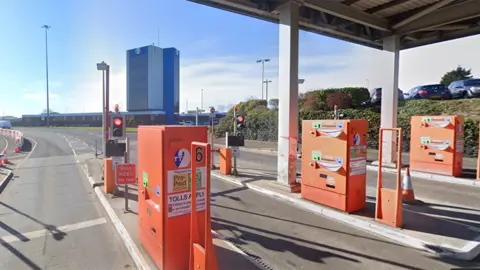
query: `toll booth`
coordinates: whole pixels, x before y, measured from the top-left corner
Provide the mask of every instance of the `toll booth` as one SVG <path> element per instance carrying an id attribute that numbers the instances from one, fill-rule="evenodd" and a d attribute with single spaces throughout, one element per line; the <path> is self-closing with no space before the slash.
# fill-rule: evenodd
<path id="1" fill-rule="evenodd" d="M 206 162 L 210 154 L 200 146 L 196 148 L 195 153 L 191 153 L 191 145 L 193 141 L 207 143 L 207 126 L 139 126 L 138 133 L 138 174 L 139 179 L 138 196 L 138 212 L 140 241 L 160 270 L 180 270 L 189 269 L 189 258 L 191 250 L 190 242 L 191 224 L 191 162 L 196 162 L 196 205 L 199 230 L 205 231 L 205 196 L 209 196 L 205 189 L 206 174 L 210 172 Z M 203 243 L 206 234 L 202 233 L 198 235 Z"/>
<path id="2" fill-rule="evenodd" d="M 367 142 L 368 120 L 303 120 L 302 125 L 302 165 L 301 194 L 302 198 L 351 213 L 364 208 L 366 203 L 366 175 L 367 153 Z"/>
<path id="3" fill-rule="evenodd" d="M 463 125 L 464 121 L 463 116 L 457 115 L 452 116 L 412 116 L 411 121 L 410 156 L 410 169 L 416 171 L 433 173 L 459 177 L 462 173 L 464 144 L 463 137 Z"/>

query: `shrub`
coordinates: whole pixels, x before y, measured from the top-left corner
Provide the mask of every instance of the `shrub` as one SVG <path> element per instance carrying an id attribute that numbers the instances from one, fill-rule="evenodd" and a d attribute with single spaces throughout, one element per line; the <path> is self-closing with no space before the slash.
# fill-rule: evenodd
<path id="1" fill-rule="evenodd" d="M 337 105 L 339 110 L 340 109 L 347 109 L 351 108 L 352 104 L 352 102 L 351 98 L 348 94 L 344 93 L 332 93 L 327 95 L 326 101 L 326 105 L 329 111 L 330 110 L 334 110 L 335 105 Z"/>
<path id="2" fill-rule="evenodd" d="M 310 91 L 303 96 L 308 97 L 308 99 L 304 99 L 303 106 L 303 110 L 328 110 L 329 108 L 327 104 L 327 99 L 328 95 L 336 93 L 343 93 L 349 95 L 351 100 L 351 106 L 356 107 L 360 107 L 361 103 L 369 99 L 369 93 L 366 88 L 356 87 L 349 88 L 334 88 L 319 90 Z M 311 104 L 316 101 L 315 105 Z"/>

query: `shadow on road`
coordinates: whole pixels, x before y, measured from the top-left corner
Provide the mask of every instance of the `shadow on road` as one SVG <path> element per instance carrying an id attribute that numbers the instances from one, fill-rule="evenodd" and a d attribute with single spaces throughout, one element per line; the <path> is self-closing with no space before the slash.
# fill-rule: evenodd
<path id="1" fill-rule="evenodd" d="M 54 225 L 46 224 L 31 216 L 13 207 L 2 202 L 0 202 L 0 205 L 5 207 L 16 213 L 21 215 L 41 225 L 50 232 L 55 240 L 60 241 L 64 239 L 67 234 L 61 231 Z M 29 266 L 30 269 L 38 270 L 43 269 L 40 267 L 26 256 L 10 244 L 1 238 L 0 239 L 0 244 L 8 250 L 12 254 Z M 19 240 L 23 242 L 27 242 L 30 240 L 21 233 L 2 222 L 0 222 L 0 228 L 8 232 L 19 239 Z"/>
<path id="2" fill-rule="evenodd" d="M 281 252 L 290 252 L 301 258 L 318 263 L 325 263 L 324 260 L 328 258 L 337 258 L 358 263 L 362 263 L 352 256 L 360 257 L 411 270 L 420 270 L 420 268 L 396 262 L 351 251 L 336 247 L 302 239 L 296 237 L 262 229 L 257 227 L 250 226 L 212 217 L 212 229 L 217 230 L 226 229 L 235 233 L 236 237 L 228 240 L 238 245 L 247 245 L 247 242 L 254 242 L 269 250 Z M 331 252 L 333 251 L 353 255 L 350 257 Z M 304 243 L 300 245 L 294 242 L 301 242 Z M 312 248 L 307 246 L 314 246 L 317 248 Z M 272 235 L 272 237 L 265 236 Z"/>

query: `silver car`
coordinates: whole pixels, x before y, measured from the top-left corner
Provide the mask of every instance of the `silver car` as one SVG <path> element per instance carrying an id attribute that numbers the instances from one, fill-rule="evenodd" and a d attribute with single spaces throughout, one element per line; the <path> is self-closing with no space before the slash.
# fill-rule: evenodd
<path id="1" fill-rule="evenodd" d="M 448 87 L 452 95 L 452 98 L 468 98 L 479 97 L 480 95 L 480 79 L 469 79 L 465 80 L 461 80 L 452 82 Z"/>

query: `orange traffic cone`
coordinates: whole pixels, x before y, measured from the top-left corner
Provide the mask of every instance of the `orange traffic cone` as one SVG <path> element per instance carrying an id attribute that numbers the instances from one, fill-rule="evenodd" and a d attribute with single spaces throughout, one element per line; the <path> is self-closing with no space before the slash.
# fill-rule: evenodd
<path id="1" fill-rule="evenodd" d="M 8 163 L 8 159 L 7 154 L 5 149 L 2 153 L 3 157 L 3 163 L 6 164 Z"/>
<path id="2" fill-rule="evenodd" d="M 403 202 L 408 203 L 414 203 L 418 201 L 415 198 L 412 181 L 411 180 L 410 172 L 409 167 L 406 167 L 405 174 L 403 178 L 402 185 L 402 194 Z"/>

